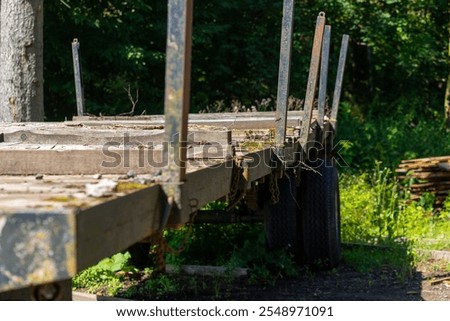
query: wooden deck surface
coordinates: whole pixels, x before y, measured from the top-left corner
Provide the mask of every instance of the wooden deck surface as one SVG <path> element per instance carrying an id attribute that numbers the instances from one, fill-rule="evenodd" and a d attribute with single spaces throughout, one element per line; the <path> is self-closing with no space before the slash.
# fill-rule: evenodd
<path id="1" fill-rule="evenodd" d="M 167 201 L 162 188 L 164 182 L 161 174 L 165 168 L 162 135 L 162 128 L 158 123 L 160 116 L 152 120 L 139 118 L 135 121 L 125 120 L 108 120 L 78 119 L 72 122 L 52 123 L 0 124 L 0 292 L 38 284 L 71 278 L 79 271 L 98 262 L 102 258 L 112 255 L 149 236 L 162 227 L 161 218 Z M 265 119 L 273 119 L 273 113 L 257 113 L 249 120 L 249 115 L 233 115 L 235 124 L 238 117 L 248 128 L 236 126 L 233 130 L 223 124 L 230 120 L 228 116 L 219 124 L 208 122 L 213 116 L 194 116 L 189 128 L 187 177 L 182 187 L 182 210 L 169 218 L 169 225 L 174 226 L 186 223 L 192 213 L 208 203 L 226 196 L 230 191 L 235 157 L 245 158 L 248 165 L 246 176 L 247 184 L 271 173 L 270 160 L 273 129 Z M 88 186 L 111 181 L 115 186 L 111 191 L 100 197 L 89 195 Z M 293 115 L 289 121 L 295 123 L 299 122 Z M 205 123 L 196 123 L 197 117 Z"/>

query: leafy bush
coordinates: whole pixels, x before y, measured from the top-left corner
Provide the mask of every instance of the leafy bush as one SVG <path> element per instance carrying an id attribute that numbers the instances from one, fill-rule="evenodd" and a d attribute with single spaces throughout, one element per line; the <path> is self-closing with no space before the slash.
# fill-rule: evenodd
<path id="1" fill-rule="evenodd" d="M 450 155 L 450 133 L 446 130 L 443 118 L 438 114 L 427 117 L 419 118 L 414 113 L 408 114 L 399 113 L 395 115 L 379 117 L 366 117 L 358 113 L 355 106 L 344 102 L 340 108 L 337 143 L 340 141 L 340 154 L 349 166 L 341 170 L 348 172 L 360 172 L 364 170 L 371 170 L 376 167 L 376 162 L 380 161 L 387 167 L 392 168 L 397 167 L 401 160 L 406 159 L 435 156 Z"/>

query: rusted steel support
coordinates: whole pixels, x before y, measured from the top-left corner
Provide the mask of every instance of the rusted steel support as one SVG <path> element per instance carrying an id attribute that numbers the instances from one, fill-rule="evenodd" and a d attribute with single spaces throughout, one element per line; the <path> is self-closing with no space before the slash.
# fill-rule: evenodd
<path id="1" fill-rule="evenodd" d="M 74 39 L 72 43 L 72 50 L 73 60 L 74 74 L 76 94 L 77 112 L 77 116 L 83 116 L 85 112 L 84 90 L 83 85 L 81 65 L 80 61 L 79 52 L 80 44 L 77 39 Z"/>
<path id="2" fill-rule="evenodd" d="M 282 154 L 282 149 L 284 146 L 286 131 L 287 115 L 289 91 L 292 41 L 293 27 L 294 22 L 293 18 L 294 10 L 294 0 L 284 0 L 280 50 L 279 71 L 278 81 L 277 106 L 275 115 L 276 129 L 276 147 Z"/>
<path id="3" fill-rule="evenodd" d="M 181 204 L 181 189 L 180 184 L 185 180 L 186 170 L 186 150 L 188 115 L 189 111 L 190 91 L 191 59 L 192 25 L 193 7 L 193 0 L 168 0 L 168 18 L 165 85 L 165 133 L 167 141 L 166 148 L 168 155 L 168 168 L 164 173 L 166 183 L 163 189 L 169 197 L 173 195 L 176 206 L 180 208 Z"/>
<path id="4" fill-rule="evenodd" d="M 337 75 L 335 85 L 332 106 L 330 120 L 330 122 L 336 131 L 336 123 L 341 94 L 343 78 L 347 53 L 349 39 L 349 35 L 343 35 L 341 45 L 339 61 L 338 66 Z"/>
<path id="5" fill-rule="evenodd" d="M 327 90 L 328 71 L 329 57 L 330 44 L 331 26 L 326 25 L 324 31 L 322 47 L 321 65 L 320 74 L 319 90 L 318 103 L 318 123 L 321 130 L 323 130 L 325 109 Z"/>
<path id="6" fill-rule="evenodd" d="M 310 129 L 312 113 L 319 69 L 321 50 L 322 41 L 325 23 L 325 12 L 320 12 L 317 18 L 314 39 L 310 66 L 304 107 L 304 116 L 299 141 L 302 148 L 306 148 L 306 144 L 308 140 Z"/>

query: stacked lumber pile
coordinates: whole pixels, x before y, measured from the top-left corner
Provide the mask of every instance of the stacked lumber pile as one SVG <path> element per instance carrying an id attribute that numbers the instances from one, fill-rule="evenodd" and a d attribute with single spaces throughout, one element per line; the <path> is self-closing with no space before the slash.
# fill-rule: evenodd
<path id="1" fill-rule="evenodd" d="M 443 202 L 450 193 L 450 156 L 444 156 L 440 157 L 434 157 L 409 160 L 403 160 L 396 171 L 400 179 L 415 178 L 416 180 L 411 186 L 411 194 L 413 199 L 419 199 L 424 193 L 429 192 L 435 195 L 436 199 L 435 203 L 436 207 L 441 207 Z"/>

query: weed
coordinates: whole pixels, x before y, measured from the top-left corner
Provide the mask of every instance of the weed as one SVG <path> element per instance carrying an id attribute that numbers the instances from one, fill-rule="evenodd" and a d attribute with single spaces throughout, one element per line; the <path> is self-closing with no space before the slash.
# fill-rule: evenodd
<path id="1" fill-rule="evenodd" d="M 138 271 L 127 263 L 130 258 L 130 254 L 127 252 L 125 253 L 118 253 L 110 258 L 106 258 L 99 262 L 98 264 L 83 271 L 74 277 L 72 283 L 74 288 L 84 288 L 91 293 L 96 293 L 100 291 L 106 291 L 110 295 L 115 295 L 122 287 L 123 276 L 127 273 L 132 273 Z"/>
<path id="2" fill-rule="evenodd" d="M 445 218 L 446 212 L 439 216 L 433 216 L 429 205 L 431 201 L 413 202 L 408 199 L 409 195 L 406 188 L 401 189 L 391 170 L 385 168 L 379 169 L 379 163 L 373 175 L 366 174 L 356 175 L 341 175 L 341 211 L 342 239 L 346 242 L 360 242 L 372 244 L 387 244 L 396 243 L 406 239 L 411 242 L 419 242 L 424 236 L 435 237 L 439 235 L 450 235 L 449 220 Z M 442 237 L 443 241 L 448 238 Z"/>

